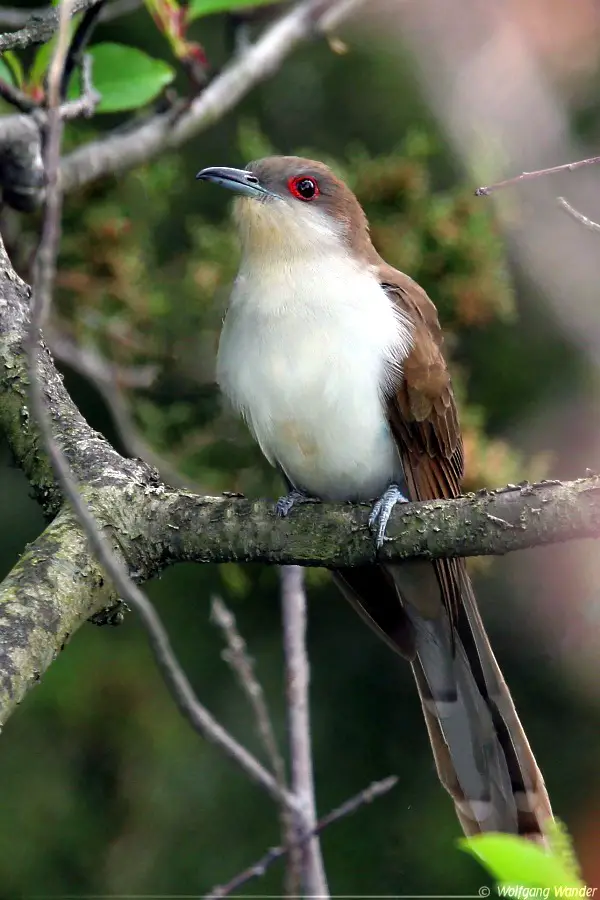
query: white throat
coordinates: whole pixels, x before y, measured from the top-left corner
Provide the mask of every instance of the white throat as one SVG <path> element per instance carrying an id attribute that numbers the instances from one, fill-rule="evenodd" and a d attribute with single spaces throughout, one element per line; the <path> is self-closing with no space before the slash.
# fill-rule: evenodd
<path id="1" fill-rule="evenodd" d="M 370 500 L 380 495 L 391 482 L 403 480 L 397 449 L 388 427 L 383 398 L 385 385 L 400 378 L 402 364 L 410 350 L 412 335 L 409 321 L 391 302 L 372 271 L 351 257 L 340 241 L 324 241 L 325 247 L 308 240 L 300 253 L 297 244 L 288 254 L 280 244 L 244 256 L 222 331 L 217 362 L 217 381 L 234 406 L 242 413 L 268 461 L 282 469 L 295 487 L 324 500 Z"/>

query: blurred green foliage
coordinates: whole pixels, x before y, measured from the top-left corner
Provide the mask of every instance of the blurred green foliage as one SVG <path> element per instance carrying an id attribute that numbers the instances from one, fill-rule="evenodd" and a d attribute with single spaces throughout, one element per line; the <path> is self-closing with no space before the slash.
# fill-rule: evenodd
<path id="1" fill-rule="evenodd" d="M 239 422 L 224 413 L 212 377 L 220 322 L 238 259 L 224 193 L 194 183 L 194 173 L 205 164 L 240 165 L 267 152 L 296 153 L 322 158 L 348 179 L 368 212 L 375 242 L 384 257 L 419 280 L 437 303 L 445 329 L 465 438 L 469 488 L 538 476 L 550 467 L 549 447 L 536 447 L 534 456 L 506 440 L 511 427 L 558 389 L 580 391 L 584 367 L 572 347 L 533 314 L 527 290 L 512 291 L 514 278 L 490 211 L 455 165 L 424 104 L 399 46 L 381 41 L 336 56 L 323 44 L 303 49 L 226 119 L 186 147 L 114 181 L 99 182 L 67 198 L 59 266 L 54 328 L 123 368 L 155 363 L 159 373 L 151 388 L 126 395 L 136 433 L 169 464 L 206 491 L 235 490 L 274 497 L 282 488 Z M 9 723 L 0 742 L 0 830 L 2 894 L 12 897 L 36 894 L 200 894 L 248 865 L 279 839 L 276 810 L 234 767 L 190 732 L 168 698 L 134 616 L 118 629 L 85 627 Z M 410 671 L 378 641 L 332 589 L 325 572 L 308 573 L 315 765 L 319 810 L 324 813 L 373 780 L 396 772 L 400 783 L 391 793 L 325 833 L 323 844 L 332 891 L 339 894 L 473 894 L 484 880 L 477 864 L 455 850 L 459 824 L 437 780 Z M 246 704 L 221 657 L 222 638 L 208 622 L 209 596 L 219 592 L 234 609 L 268 694 L 278 736 L 285 741 L 277 572 L 254 566 L 179 566 L 149 587 L 187 672 L 207 706 L 257 753 L 261 752 Z M 492 564 L 480 580 L 479 595 L 492 597 L 504 614 L 491 635 L 558 810 L 568 824 L 575 821 L 600 751 L 598 712 L 565 686 L 540 647 L 522 646 L 517 604 L 508 602 L 502 564 Z M 0 493 L 14 514 L 4 521 L 0 576 L 9 569 L 24 543 L 37 535 L 42 523 L 22 478 L 7 462 L 0 470 Z M 168 52 L 148 15 L 143 11 L 98 28 L 98 41 L 129 43 L 158 58 Z M 90 422 L 126 451 L 104 398 L 67 362 L 60 364 L 74 398 Z M 232 42 L 228 22 L 220 16 L 193 24 L 215 68 L 227 57 Z M 26 276 L 33 222 L 23 221 L 10 250 Z M 70 145 L 89 139 L 96 128 L 121 124 L 119 116 L 69 129 Z M 276 868 L 249 890 L 257 895 L 281 891 L 281 871 Z M 556 751 L 556 721 L 569 739 Z"/>

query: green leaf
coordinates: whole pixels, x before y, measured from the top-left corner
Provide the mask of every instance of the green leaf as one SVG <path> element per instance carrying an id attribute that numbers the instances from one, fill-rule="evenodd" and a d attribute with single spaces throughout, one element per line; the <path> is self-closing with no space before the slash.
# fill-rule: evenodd
<path id="1" fill-rule="evenodd" d="M 248 7 L 254 7 L 270 5 L 281 1 L 279 0 L 190 0 L 187 10 L 187 21 L 190 22 L 202 17 L 219 13 L 236 11 Z"/>
<path id="2" fill-rule="evenodd" d="M 102 43 L 91 47 L 89 53 L 92 57 L 92 80 L 94 88 L 100 93 L 101 99 L 96 112 L 117 112 L 137 109 L 154 99 L 166 85 L 172 82 L 176 74 L 174 69 L 164 61 L 150 57 L 138 49 L 133 47 L 110 43 Z M 80 80 L 76 77 L 74 87 L 68 92 L 72 98 L 80 95 Z"/>
<path id="3" fill-rule="evenodd" d="M 15 81 L 12 70 L 2 57 L 0 60 L 0 78 L 12 85 L 14 85 Z"/>
<path id="4" fill-rule="evenodd" d="M 42 84 L 43 79 L 51 60 L 57 40 L 56 34 L 49 42 L 40 47 L 35 56 L 29 72 L 29 83 L 33 86 L 38 86 Z"/>
<path id="5" fill-rule="evenodd" d="M 524 885 L 530 887 L 554 888 L 561 887 L 584 888 L 583 884 L 570 869 L 565 866 L 562 860 L 531 842 L 523 838 L 505 834 L 489 833 L 459 840 L 459 847 L 474 856 L 494 877 L 501 885 L 508 886 Z"/>
<path id="6" fill-rule="evenodd" d="M 24 78 L 23 68 L 20 60 L 16 54 L 12 51 L 8 50 L 3 53 L 0 62 L 4 67 L 9 69 L 11 74 L 10 80 L 19 87 L 22 87 Z M 6 77 L 4 74 L 0 77 Z"/>

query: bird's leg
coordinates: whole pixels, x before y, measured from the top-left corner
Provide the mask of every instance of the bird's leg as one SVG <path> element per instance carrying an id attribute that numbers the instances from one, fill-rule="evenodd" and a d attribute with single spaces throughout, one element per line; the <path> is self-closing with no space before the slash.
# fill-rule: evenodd
<path id="1" fill-rule="evenodd" d="M 320 502 L 318 498 L 312 497 L 300 490 L 292 489 L 289 493 L 278 500 L 275 507 L 275 514 L 280 517 L 286 517 L 294 505 L 305 503 L 316 503 Z"/>
<path id="2" fill-rule="evenodd" d="M 391 484 L 374 505 L 368 521 L 369 528 L 376 533 L 376 545 L 377 549 L 381 548 L 386 538 L 386 529 L 392 510 L 398 502 L 406 503 L 410 501 L 404 496 L 397 484 Z"/>

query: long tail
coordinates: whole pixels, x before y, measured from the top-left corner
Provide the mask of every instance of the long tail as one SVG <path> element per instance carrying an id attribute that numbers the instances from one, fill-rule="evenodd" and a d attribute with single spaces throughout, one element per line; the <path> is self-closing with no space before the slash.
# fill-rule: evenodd
<path id="1" fill-rule="evenodd" d="M 411 662 L 424 713 L 439 778 L 452 797 L 464 832 L 468 835 L 491 831 L 519 834 L 544 843 L 545 823 L 553 816 L 542 776 L 489 643 L 463 560 L 444 561 L 444 579 L 440 579 L 439 565 L 413 561 L 393 566 L 338 570 L 334 577 L 347 598 L 386 642 Z M 451 585 L 456 613 L 452 623 L 443 596 Z"/>

